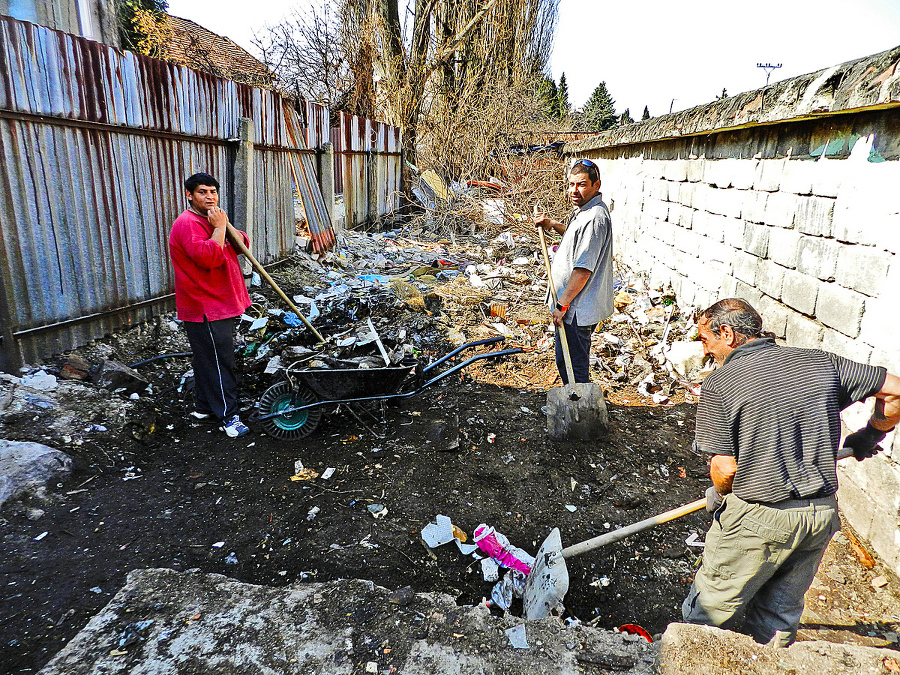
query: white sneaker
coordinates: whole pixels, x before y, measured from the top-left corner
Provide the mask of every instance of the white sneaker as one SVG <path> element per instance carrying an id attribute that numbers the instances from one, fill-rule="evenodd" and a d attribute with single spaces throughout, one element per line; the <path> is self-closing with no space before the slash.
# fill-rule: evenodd
<path id="1" fill-rule="evenodd" d="M 220 430 L 225 432 L 228 437 L 236 438 L 250 433 L 250 429 L 245 425 L 242 422 L 238 416 L 234 415 L 220 426 Z"/>

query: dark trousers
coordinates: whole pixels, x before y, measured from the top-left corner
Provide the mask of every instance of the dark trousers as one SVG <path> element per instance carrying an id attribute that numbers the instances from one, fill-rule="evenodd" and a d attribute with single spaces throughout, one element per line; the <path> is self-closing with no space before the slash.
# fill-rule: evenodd
<path id="1" fill-rule="evenodd" d="M 195 405 L 198 412 L 212 414 L 221 420 L 225 420 L 238 413 L 237 383 L 235 376 L 235 365 L 233 335 L 235 319 L 231 318 L 215 321 L 193 322 L 184 321 L 184 325 L 193 352 L 194 388 Z"/>
<path id="2" fill-rule="evenodd" d="M 576 383 L 590 383 L 590 355 L 591 335 L 596 325 L 577 326 L 577 316 L 571 324 L 564 322 L 564 328 L 572 364 L 573 373 Z M 568 384 L 568 380 L 559 332 L 558 326 L 555 342 L 555 359 L 563 384 Z"/>

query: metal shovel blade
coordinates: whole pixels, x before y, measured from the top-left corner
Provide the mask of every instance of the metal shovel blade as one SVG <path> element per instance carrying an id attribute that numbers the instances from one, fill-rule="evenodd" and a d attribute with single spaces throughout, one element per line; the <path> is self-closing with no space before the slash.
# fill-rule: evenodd
<path id="1" fill-rule="evenodd" d="M 524 611 L 526 620 L 535 620 L 547 617 L 555 610 L 562 610 L 562 603 L 569 586 L 569 577 L 564 558 L 561 554 L 562 548 L 560 531 L 555 527 L 542 544 L 535 558 L 535 562 L 527 578 L 523 597 Z"/>

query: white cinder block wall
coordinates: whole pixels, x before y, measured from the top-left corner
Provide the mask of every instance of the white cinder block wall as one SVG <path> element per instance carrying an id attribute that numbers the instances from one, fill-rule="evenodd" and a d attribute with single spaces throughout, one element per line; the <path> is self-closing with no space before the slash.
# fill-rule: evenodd
<path id="1" fill-rule="evenodd" d="M 617 256 L 631 268 L 645 271 L 653 285 L 672 284 L 681 306 L 705 307 L 724 297 L 745 297 L 764 317 L 765 326 L 790 345 L 828 350 L 858 361 L 883 365 L 900 375 L 900 162 L 896 159 L 900 133 L 900 113 L 893 111 L 852 113 L 819 121 L 803 120 L 684 138 L 592 147 L 584 140 L 576 154 L 594 159 L 600 166 L 603 196 L 611 207 Z M 842 461 L 840 503 L 849 522 L 900 575 L 900 441 L 894 433 L 886 440 L 886 455 L 861 463 Z M 852 431 L 864 424 L 872 407 L 860 403 L 845 412 L 844 422 Z"/>

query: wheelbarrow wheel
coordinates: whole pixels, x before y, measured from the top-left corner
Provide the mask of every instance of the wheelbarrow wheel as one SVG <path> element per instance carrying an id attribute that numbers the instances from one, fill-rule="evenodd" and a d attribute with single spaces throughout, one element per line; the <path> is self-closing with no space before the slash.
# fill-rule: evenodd
<path id="1" fill-rule="evenodd" d="M 283 440 L 297 440 L 305 437 L 313 432 L 321 420 L 322 411 L 319 407 L 292 412 L 262 420 L 262 429 L 271 436 Z M 307 388 L 302 386 L 295 389 L 286 381 L 281 381 L 266 389 L 258 405 L 260 415 L 268 415 L 290 408 L 315 402 L 317 398 L 315 394 Z"/>

